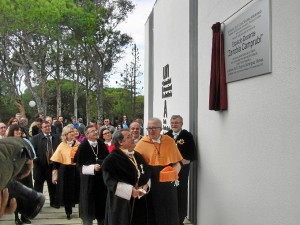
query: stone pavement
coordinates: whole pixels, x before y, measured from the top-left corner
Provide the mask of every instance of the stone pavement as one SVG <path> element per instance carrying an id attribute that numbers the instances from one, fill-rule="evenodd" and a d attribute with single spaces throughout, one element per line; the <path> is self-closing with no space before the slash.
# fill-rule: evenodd
<path id="1" fill-rule="evenodd" d="M 71 216 L 71 220 L 67 220 L 65 212 L 63 206 L 59 209 L 57 209 L 50 207 L 49 203 L 49 199 L 47 189 L 46 185 L 44 188 L 44 193 L 46 197 L 46 201 L 41 211 L 31 222 L 32 225 L 66 225 L 71 224 L 76 225 L 80 225 L 82 224 L 81 220 L 78 215 L 78 205 L 75 205 L 77 206 L 73 208 L 73 213 Z M 0 219 L 0 225 L 15 225 L 14 216 L 14 214 L 10 215 L 5 215 L 1 218 Z M 96 224 L 96 220 L 95 223 L 93 224 Z"/>
<path id="2" fill-rule="evenodd" d="M 66 225 L 70 224 L 77 225 L 81 225 L 82 223 L 80 217 L 79 219 L 78 210 L 78 205 L 75 205 L 77 206 L 73 208 L 73 213 L 71 216 L 71 220 L 67 220 L 65 212 L 63 206 L 59 209 L 57 209 L 50 207 L 49 203 L 49 199 L 47 190 L 47 186 L 45 184 L 44 190 L 44 194 L 46 197 L 46 201 L 41 211 L 31 222 L 32 225 Z M 0 219 L 0 225 L 15 225 L 14 217 L 14 213 L 10 215 L 5 215 L 1 218 Z M 193 225 L 186 219 L 184 222 L 185 225 Z M 96 220 L 95 219 L 93 224 L 97 224 Z"/>

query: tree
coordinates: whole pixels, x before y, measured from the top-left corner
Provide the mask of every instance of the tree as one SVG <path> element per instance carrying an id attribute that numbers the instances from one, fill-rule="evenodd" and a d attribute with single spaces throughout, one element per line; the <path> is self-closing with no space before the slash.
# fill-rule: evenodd
<path id="1" fill-rule="evenodd" d="M 85 30 L 85 34 L 89 34 L 90 36 L 85 35 L 84 42 L 82 46 L 90 57 L 91 63 L 91 72 L 95 82 L 95 86 L 97 93 L 98 116 L 97 114 L 98 123 L 102 124 L 104 111 L 103 108 L 103 92 L 105 75 L 110 71 L 114 63 L 118 62 L 121 58 L 125 47 L 131 42 L 132 38 L 126 34 L 121 33 L 117 28 L 118 25 L 126 19 L 128 14 L 135 8 L 132 2 L 128 0 L 109 0 L 103 1 L 97 0 L 99 1 L 94 1 L 94 5 L 91 5 L 89 1 L 83 2 L 84 9 L 90 12 L 96 12 L 96 18 L 94 26 L 88 26 L 92 29 Z M 81 29 L 76 36 L 82 36 L 82 31 Z"/>
<path id="2" fill-rule="evenodd" d="M 133 44 L 132 51 L 132 56 L 133 58 L 129 65 L 127 63 L 124 71 L 121 75 L 122 79 L 120 83 L 120 85 L 129 90 L 130 92 L 130 99 L 131 111 L 130 113 L 133 118 L 135 118 L 137 114 L 136 107 L 136 98 L 138 93 L 139 95 L 138 89 L 138 85 L 142 82 L 138 79 L 143 75 L 140 71 L 141 66 L 139 62 L 139 53 L 138 49 L 135 44 Z"/>
<path id="3" fill-rule="evenodd" d="M 104 80 L 114 64 L 121 59 L 124 49 L 131 41 L 131 37 L 120 32 L 117 28 L 118 24 L 124 21 L 129 13 L 135 8 L 130 0 L 99 0 L 95 1 L 89 0 L 84 1 L 62 0 L 18 0 L 14 1 L 6 0 L 0 0 L 0 36 L 2 40 L 0 47 L 1 54 L 5 57 L 5 66 L 15 68 L 14 74 L 17 82 L 23 82 L 30 92 L 37 105 L 38 110 L 47 114 L 48 106 L 47 90 L 46 86 L 48 80 L 53 79 L 56 85 L 56 102 L 57 115 L 62 114 L 62 98 L 61 81 L 66 78 L 75 80 L 74 92 L 74 114 L 77 114 L 78 89 L 81 84 L 85 84 L 87 101 L 86 111 L 90 112 L 90 91 L 97 91 L 97 118 L 100 123 L 103 119 L 103 84 Z M 8 82 L 13 75 L 9 73 L 9 77 L 3 77 L 4 82 Z M 40 88 L 35 88 L 38 84 Z"/>
<path id="4" fill-rule="evenodd" d="M 6 55 L 7 61 L 19 68 L 19 75 L 24 73 L 24 81 L 37 104 L 38 110 L 47 114 L 47 107 L 46 94 L 47 96 L 46 84 L 47 80 L 53 72 L 52 67 L 51 51 L 48 50 L 51 48 L 59 38 L 61 33 L 61 23 L 68 14 L 69 10 L 74 8 L 75 5 L 72 0 L 52 0 L 51 2 L 46 0 L 20 0 L 16 1 L 2 0 L 0 3 L 0 13 L 1 35 L 4 41 L 2 42 L 1 47 L 2 52 Z M 34 86 L 38 84 L 41 85 L 40 93 L 35 92 Z"/>
<path id="5" fill-rule="evenodd" d="M 0 69 L 1 67 L 0 76 L 1 80 L 5 80 L 6 81 L 5 85 L 1 85 L 1 91 L 4 95 L 8 96 L 8 102 L 16 105 L 19 112 L 24 116 L 25 116 L 25 110 L 23 104 L 21 100 L 21 92 L 20 87 L 21 81 L 20 83 L 21 77 L 17 75 L 19 72 L 17 67 L 8 63 L 6 56 L 2 54 L 0 54 Z"/>

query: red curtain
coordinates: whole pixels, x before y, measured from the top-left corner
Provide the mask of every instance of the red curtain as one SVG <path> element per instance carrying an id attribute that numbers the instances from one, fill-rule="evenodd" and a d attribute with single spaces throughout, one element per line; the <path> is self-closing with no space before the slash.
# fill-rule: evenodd
<path id="1" fill-rule="evenodd" d="M 213 33 L 212 48 L 211 71 L 210 87 L 209 102 L 209 110 L 213 110 L 218 111 L 223 110 L 227 110 L 227 94 L 226 77 L 225 66 L 224 43 L 224 39 L 223 35 L 221 31 L 221 24 L 218 22 L 212 26 Z"/>

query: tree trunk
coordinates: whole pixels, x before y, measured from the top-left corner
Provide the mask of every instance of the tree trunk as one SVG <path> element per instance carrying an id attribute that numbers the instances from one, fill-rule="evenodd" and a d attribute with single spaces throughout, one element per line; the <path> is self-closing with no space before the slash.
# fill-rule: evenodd
<path id="1" fill-rule="evenodd" d="M 104 84 L 103 86 L 104 74 L 104 66 L 102 62 L 100 68 L 98 68 L 98 66 L 96 62 L 94 62 L 93 65 L 93 70 L 96 75 L 96 79 L 97 95 L 97 105 L 98 109 L 97 118 L 98 125 L 102 125 L 103 123 L 103 116 L 104 112 L 103 105 L 103 90 Z"/>
<path id="2" fill-rule="evenodd" d="M 35 62 L 33 59 L 30 54 L 30 49 L 29 45 L 31 38 L 30 40 L 30 35 L 25 32 L 23 34 L 24 41 L 22 42 L 24 51 L 24 56 L 26 59 L 26 60 L 30 65 L 36 77 L 40 82 L 41 88 L 41 93 L 40 95 L 32 88 L 31 77 L 27 69 L 25 59 L 22 58 L 21 57 L 21 61 L 23 59 L 23 70 L 25 67 L 25 83 L 29 84 L 31 88 L 32 95 L 33 95 L 37 105 L 38 112 L 43 112 L 45 115 L 47 112 L 47 106 L 46 91 L 46 87 L 47 75 L 45 67 L 45 58 L 46 56 L 44 52 L 44 54 L 40 56 L 41 64 L 40 63 L 41 68 L 39 70 Z"/>
<path id="3" fill-rule="evenodd" d="M 79 79 L 80 75 L 79 77 L 80 72 L 78 62 L 77 64 L 77 59 L 76 62 L 76 71 L 77 69 L 76 77 L 77 75 L 76 80 L 75 86 L 74 97 L 74 115 L 78 120 L 78 100 L 79 84 Z"/>
<path id="4" fill-rule="evenodd" d="M 88 125 L 90 120 L 90 115 L 89 111 L 90 112 L 89 108 L 90 102 L 90 98 L 89 94 L 90 96 L 89 87 L 89 82 L 87 78 L 86 80 L 85 88 L 86 90 L 86 118 L 87 122 L 86 120 L 86 125 Z"/>
<path id="5" fill-rule="evenodd" d="M 60 67 L 61 63 L 60 62 L 60 51 L 59 40 L 57 40 L 56 46 L 57 50 L 56 59 L 56 66 L 55 70 L 56 82 L 56 90 L 57 94 L 56 98 L 57 102 L 56 108 L 57 106 L 57 115 L 56 117 L 62 116 L 62 108 L 61 91 L 61 84 Z"/>
<path id="6" fill-rule="evenodd" d="M 58 75 L 56 82 L 56 87 L 57 97 L 56 95 L 57 103 L 57 119 L 60 116 L 62 116 L 62 112 L 61 109 L 62 105 L 61 98 L 61 81 L 59 76 Z"/>

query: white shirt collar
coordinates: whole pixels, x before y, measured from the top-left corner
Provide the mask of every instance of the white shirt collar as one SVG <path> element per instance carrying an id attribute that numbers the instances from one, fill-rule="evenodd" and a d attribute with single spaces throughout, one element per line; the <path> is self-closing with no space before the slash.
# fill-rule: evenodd
<path id="1" fill-rule="evenodd" d="M 112 141 L 105 141 L 104 143 L 110 146 L 112 145 Z"/>
<path id="2" fill-rule="evenodd" d="M 67 143 L 71 148 L 74 143 L 74 140 L 73 140 L 69 142 L 67 140 Z"/>
<path id="3" fill-rule="evenodd" d="M 46 138 L 49 137 L 51 138 L 51 133 L 45 134 L 47 133 L 43 133 Z"/>
<path id="4" fill-rule="evenodd" d="M 130 150 L 127 149 L 123 150 L 125 154 L 128 154 L 126 155 L 130 156 L 134 155 L 135 151 L 134 150 L 132 151 L 128 151 Z"/>
<path id="5" fill-rule="evenodd" d="M 181 130 L 180 131 L 176 133 L 173 131 L 173 136 L 176 135 L 178 136 L 180 134 Z"/>
<path id="6" fill-rule="evenodd" d="M 155 139 L 150 139 L 153 141 L 151 142 L 161 143 L 161 136 L 160 134 L 159 138 Z"/>
<path id="7" fill-rule="evenodd" d="M 98 143 L 96 139 L 96 141 L 92 141 L 88 140 L 89 144 L 94 147 L 96 147 Z"/>

